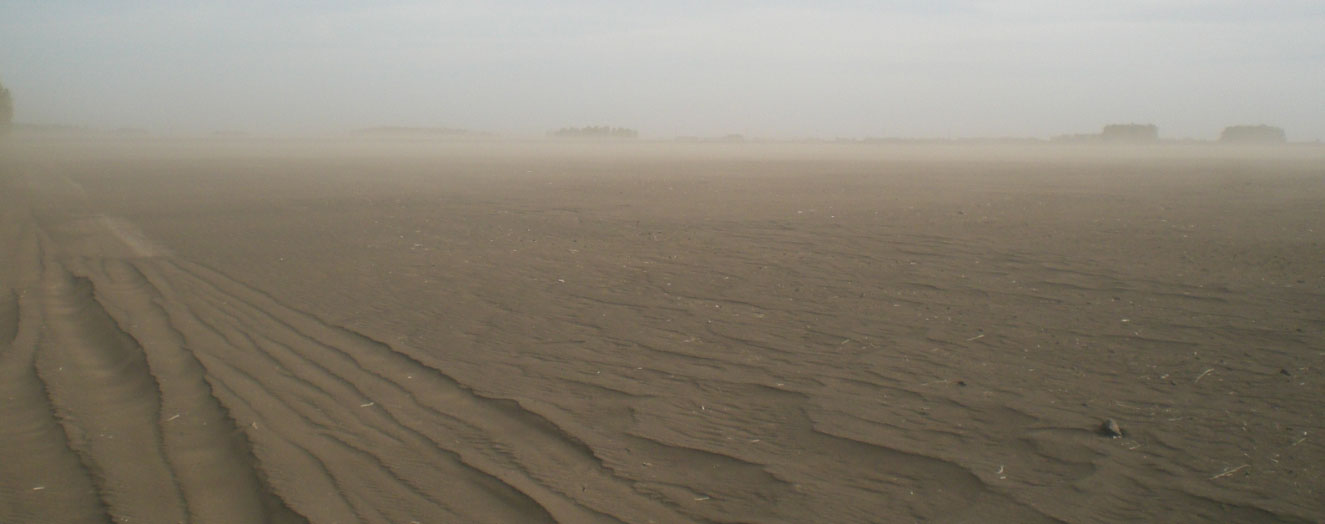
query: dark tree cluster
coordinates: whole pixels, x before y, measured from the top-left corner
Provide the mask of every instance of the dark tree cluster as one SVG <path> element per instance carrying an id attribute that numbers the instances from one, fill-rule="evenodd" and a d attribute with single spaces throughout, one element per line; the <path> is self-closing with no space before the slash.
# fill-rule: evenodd
<path id="1" fill-rule="evenodd" d="M 1282 128 L 1266 125 L 1237 125 L 1225 128 L 1220 137 L 1220 142 L 1231 143 L 1286 143 L 1286 135 Z"/>
<path id="2" fill-rule="evenodd" d="M 633 139 L 638 137 L 638 132 L 632 129 L 606 126 L 587 126 L 580 128 L 567 127 L 550 133 L 550 136 L 558 138 L 626 138 Z"/>
<path id="3" fill-rule="evenodd" d="M 13 113 L 12 97 L 9 90 L 0 83 L 0 132 L 8 131 L 12 123 Z"/>

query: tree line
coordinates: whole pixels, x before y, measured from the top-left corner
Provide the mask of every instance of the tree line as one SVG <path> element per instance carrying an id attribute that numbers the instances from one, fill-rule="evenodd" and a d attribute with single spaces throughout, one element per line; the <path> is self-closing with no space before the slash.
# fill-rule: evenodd
<path id="1" fill-rule="evenodd" d="M 1091 143 L 1160 143 L 1158 128 L 1153 124 L 1134 124 L 1112 124 L 1104 126 L 1101 133 L 1064 135 L 1053 137 L 1054 142 Z M 1237 125 L 1225 127 L 1220 136 L 1219 143 L 1248 143 L 1273 144 L 1286 142 L 1286 134 L 1281 127 L 1263 125 Z"/>
<path id="2" fill-rule="evenodd" d="M 587 126 L 582 128 L 569 127 L 548 133 L 550 136 L 558 138 L 627 138 L 631 139 L 639 137 L 636 130 L 621 127 L 601 126 Z"/>

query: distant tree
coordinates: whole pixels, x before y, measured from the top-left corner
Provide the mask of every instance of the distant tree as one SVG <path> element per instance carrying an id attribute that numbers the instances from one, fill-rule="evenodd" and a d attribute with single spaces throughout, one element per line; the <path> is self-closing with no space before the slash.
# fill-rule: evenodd
<path id="1" fill-rule="evenodd" d="M 1100 134 L 1100 138 L 1105 141 L 1112 142 L 1154 142 L 1158 140 L 1158 131 L 1157 126 L 1150 124 L 1115 124 L 1105 126 Z"/>
<path id="2" fill-rule="evenodd" d="M 1221 134 L 1219 142 L 1230 143 L 1286 143 L 1286 136 L 1283 128 L 1265 125 L 1237 125 L 1226 127 Z"/>
<path id="3" fill-rule="evenodd" d="M 570 127 L 551 132 L 549 135 L 557 138 L 625 138 L 632 139 L 638 137 L 638 131 L 631 129 L 606 126 L 588 126 L 580 128 Z"/>
<path id="4" fill-rule="evenodd" d="M 9 90 L 0 83 L 0 132 L 8 131 L 12 123 L 13 112 L 12 99 Z"/>

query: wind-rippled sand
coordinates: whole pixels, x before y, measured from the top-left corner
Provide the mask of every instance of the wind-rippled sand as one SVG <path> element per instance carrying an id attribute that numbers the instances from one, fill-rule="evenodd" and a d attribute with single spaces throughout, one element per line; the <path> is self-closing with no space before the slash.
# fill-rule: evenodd
<path id="1" fill-rule="evenodd" d="M 0 522 L 879 522 L 1318 521 L 1325 517 L 1325 381 L 1325 151 L 1309 146 L 1235 151 L 1211 147 L 1039 149 L 844 146 L 454 143 L 77 142 L 11 140 L 0 152 Z M 1106 417 L 1122 424 L 1121 439 L 1097 432 Z"/>

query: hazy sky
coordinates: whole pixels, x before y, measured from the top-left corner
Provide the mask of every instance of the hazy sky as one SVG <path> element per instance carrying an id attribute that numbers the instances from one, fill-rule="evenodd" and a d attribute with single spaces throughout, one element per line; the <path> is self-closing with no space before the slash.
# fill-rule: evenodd
<path id="1" fill-rule="evenodd" d="M 1214 138 L 1226 124 L 1265 123 L 1283 126 L 1293 140 L 1325 139 L 1325 0 L 1132 0 L 725 2 L 694 1 L 432 2 L 252 2 L 0 0 L 0 80 L 14 93 L 17 121 L 112 127 L 133 126 L 164 132 L 336 133 L 372 125 L 445 126 L 532 136 L 566 125 L 606 124 L 632 127 L 651 137 L 740 133 L 757 136 L 1039 136 L 1092 131 L 1112 121 L 1156 123 L 1163 137 Z"/>

